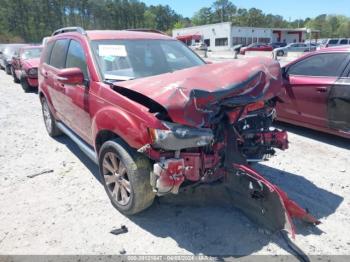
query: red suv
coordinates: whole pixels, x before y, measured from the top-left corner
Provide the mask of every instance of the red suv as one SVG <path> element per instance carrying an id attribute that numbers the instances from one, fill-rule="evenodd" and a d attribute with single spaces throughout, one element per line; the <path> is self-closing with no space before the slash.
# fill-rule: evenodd
<path id="1" fill-rule="evenodd" d="M 271 123 L 275 116 L 274 106 L 281 88 L 281 72 L 278 62 L 262 58 L 216 64 L 207 64 L 182 43 L 162 34 L 136 31 L 85 31 L 80 28 L 63 28 L 54 32 L 44 49 L 39 68 L 39 92 L 45 124 L 49 135 L 54 136 L 65 133 L 94 161 L 98 164 L 103 184 L 112 204 L 121 212 L 128 215 L 138 213 L 151 205 L 156 195 L 177 194 L 180 188 L 207 183 L 229 181 L 237 206 L 258 222 L 273 230 L 278 230 L 286 226 L 293 231 L 290 217 L 298 217 L 312 223 L 318 223 L 315 219 L 289 199 L 284 192 L 247 166 L 247 159 L 252 157 L 258 160 L 268 154 L 273 154 L 272 147 L 287 148 L 286 132 L 271 129 Z"/>

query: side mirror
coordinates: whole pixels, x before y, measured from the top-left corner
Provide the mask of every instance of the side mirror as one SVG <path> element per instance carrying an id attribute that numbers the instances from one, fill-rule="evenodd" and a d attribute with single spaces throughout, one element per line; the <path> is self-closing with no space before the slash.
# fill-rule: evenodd
<path id="1" fill-rule="evenodd" d="M 73 85 L 80 85 L 84 84 L 84 75 L 81 69 L 79 68 L 68 68 L 64 69 L 61 69 L 57 75 L 57 79 L 60 83 L 64 84 Z"/>

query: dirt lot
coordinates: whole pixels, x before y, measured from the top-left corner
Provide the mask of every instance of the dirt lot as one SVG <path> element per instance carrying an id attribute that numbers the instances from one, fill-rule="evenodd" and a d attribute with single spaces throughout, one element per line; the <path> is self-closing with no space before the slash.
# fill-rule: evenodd
<path id="1" fill-rule="evenodd" d="M 134 217 L 129 218 L 122 215 L 112 207 L 98 179 L 98 169 L 66 136 L 55 140 L 47 135 L 42 119 L 39 101 L 36 93 L 25 94 L 19 85 L 13 83 L 12 78 L 1 71 L 0 80 L 0 254 L 117 254 L 124 249 L 127 254 L 197 254 L 214 255 L 287 254 L 290 250 L 278 234 L 271 235 L 258 228 L 241 213 L 232 208 L 226 195 L 222 193 L 220 187 L 205 188 L 184 194 L 177 198 L 171 197 L 158 199 L 150 209 Z M 295 200 L 321 220 L 322 224 L 315 228 L 297 224 L 298 233 L 295 242 L 308 254 L 350 254 L 350 144 L 348 140 L 322 134 L 305 129 L 288 126 L 282 126 L 290 130 L 290 149 L 284 152 L 279 151 L 277 156 L 267 162 L 254 166 L 283 189 Z M 108 232 L 122 224 L 127 225 L 129 233 L 116 236 Z M 31 178 L 26 177 L 46 169 L 53 169 L 54 172 Z"/>

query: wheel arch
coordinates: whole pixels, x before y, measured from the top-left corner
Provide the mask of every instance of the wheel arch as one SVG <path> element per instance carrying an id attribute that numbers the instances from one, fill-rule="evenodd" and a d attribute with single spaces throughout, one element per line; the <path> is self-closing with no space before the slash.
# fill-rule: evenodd
<path id="1" fill-rule="evenodd" d="M 96 113 L 93 119 L 92 124 L 92 134 L 94 138 L 95 148 L 97 155 L 101 147 L 104 142 L 110 139 L 117 138 L 121 139 L 131 147 L 137 149 L 141 147 L 150 142 L 147 127 L 146 122 L 134 115 L 126 111 L 121 110 L 117 107 L 111 106 L 112 107 L 105 108 Z"/>

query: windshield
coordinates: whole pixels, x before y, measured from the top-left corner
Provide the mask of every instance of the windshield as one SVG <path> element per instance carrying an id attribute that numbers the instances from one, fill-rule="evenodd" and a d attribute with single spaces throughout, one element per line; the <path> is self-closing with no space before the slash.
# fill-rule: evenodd
<path id="1" fill-rule="evenodd" d="M 26 59 L 39 58 L 41 54 L 42 50 L 42 48 L 33 48 L 31 49 L 26 49 L 22 50 L 21 55 L 21 59 L 26 60 Z"/>
<path id="2" fill-rule="evenodd" d="M 96 55 L 100 68 L 105 79 L 116 80 L 126 80 L 157 75 L 196 66 L 205 64 L 205 62 L 196 55 L 188 48 L 183 44 L 177 41 L 169 40 L 151 40 L 98 40 L 92 41 L 92 47 Z"/>
<path id="3" fill-rule="evenodd" d="M 16 55 L 16 53 L 18 54 L 19 49 L 25 45 L 12 45 L 10 46 L 5 47 L 4 51 L 3 52 L 5 56 L 6 57 L 10 58 L 15 55 Z"/>

